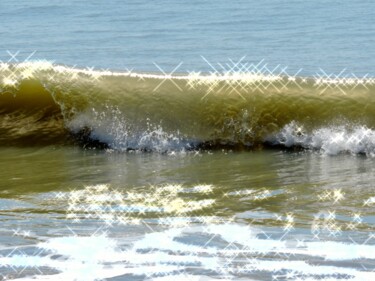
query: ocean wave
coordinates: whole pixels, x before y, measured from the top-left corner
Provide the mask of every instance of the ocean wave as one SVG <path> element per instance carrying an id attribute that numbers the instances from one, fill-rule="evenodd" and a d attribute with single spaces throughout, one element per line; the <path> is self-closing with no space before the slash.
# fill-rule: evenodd
<path id="1" fill-rule="evenodd" d="M 165 75 L 154 73 L 115 72 L 107 70 L 80 69 L 40 61 L 15 64 L 0 63 L 0 145 L 22 145 L 71 144 L 78 143 L 86 147 L 91 146 L 121 150 L 141 150 L 163 152 L 182 151 L 200 148 L 213 149 L 227 147 L 235 149 L 260 148 L 270 144 L 291 147 L 299 146 L 308 149 L 317 149 L 329 154 L 345 152 L 374 155 L 375 101 L 375 79 L 369 78 L 320 76 L 316 77 L 294 77 L 254 72 L 204 73 L 194 72 L 185 74 Z"/>

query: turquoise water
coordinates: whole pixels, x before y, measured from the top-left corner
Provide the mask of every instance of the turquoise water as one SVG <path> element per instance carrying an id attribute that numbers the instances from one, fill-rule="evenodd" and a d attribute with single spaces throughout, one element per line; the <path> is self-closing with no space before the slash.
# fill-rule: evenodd
<path id="1" fill-rule="evenodd" d="M 2 0 L 0 7 L 0 280 L 300 280 L 375 280 L 375 197 L 374 193 L 375 165 L 375 55 L 375 4 L 371 1 L 137 1 L 50 1 L 44 0 L 18 1 Z"/>

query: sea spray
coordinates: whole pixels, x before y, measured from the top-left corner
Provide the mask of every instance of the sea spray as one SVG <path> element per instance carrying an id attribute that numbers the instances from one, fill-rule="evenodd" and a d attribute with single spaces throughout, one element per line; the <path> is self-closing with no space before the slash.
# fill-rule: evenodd
<path id="1" fill-rule="evenodd" d="M 246 73 L 230 73 L 226 75 L 200 74 L 177 74 L 173 76 L 145 73 L 99 71 L 74 68 L 41 61 L 15 64 L 2 63 L 0 67 L 0 115 L 1 145 L 13 144 L 27 146 L 31 143 L 38 145 L 55 144 L 72 144 L 78 139 L 83 146 L 103 147 L 118 150 L 138 150 L 162 152 L 188 150 L 204 147 L 209 149 L 228 147 L 235 149 L 259 148 L 269 144 L 289 147 L 298 146 L 309 149 L 319 149 L 328 154 L 336 154 L 344 151 L 372 155 L 374 151 L 373 131 L 375 126 L 375 84 L 372 78 L 330 79 Z"/>

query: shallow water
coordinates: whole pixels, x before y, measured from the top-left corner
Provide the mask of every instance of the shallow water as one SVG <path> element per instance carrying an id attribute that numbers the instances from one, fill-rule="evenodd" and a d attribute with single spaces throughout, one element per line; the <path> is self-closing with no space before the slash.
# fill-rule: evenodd
<path id="1" fill-rule="evenodd" d="M 372 275 L 375 243 L 373 235 L 375 216 L 373 205 L 374 159 L 362 156 L 345 155 L 329 156 L 311 152 L 293 152 L 274 150 L 240 152 L 194 152 L 165 155 L 154 153 L 120 153 L 112 151 L 83 150 L 77 147 L 46 147 L 42 148 L 2 148 L 1 170 L 1 273 L 8 277 L 26 278 L 31 275 L 59 280 L 74 278 L 86 280 L 96 277 L 132 280 L 174 278 L 190 280 L 208 280 L 212 278 L 246 279 L 293 278 L 330 278 L 337 280 L 351 277 L 355 280 L 370 280 Z"/>

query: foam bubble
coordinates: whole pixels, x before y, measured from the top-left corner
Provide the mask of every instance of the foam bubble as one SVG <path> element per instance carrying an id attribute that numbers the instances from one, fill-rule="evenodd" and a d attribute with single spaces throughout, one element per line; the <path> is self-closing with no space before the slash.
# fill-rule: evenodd
<path id="1" fill-rule="evenodd" d="M 233 223 L 201 226 L 192 226 L 184 228 L 173 228 L 163 231 L 156 231 L 138 236 L 137 241 L 126 241 L 126 246 L 119 241 L 104 234 L 85 236 L 68 236 L 48 238 L 36 246 L 43 251 L 35 251 L 36 254 L 26 254 L 20 250 L 12 253 L 8 256 L 0 256 L 0 266 L 8 266 L 16 269 L 33 268 L 37 269 L 47 267 L 59 271 L 53 273 L 38 271 L 31 277 L 25 277 L 20 280 L 93 280 L 125 276 L 148 276 L 150 280 L 180 280 L 200 280 L 198 275 L 191 275 L 189 269 L 193 267 L 217 276 L 234 278 L 240 276 L 251 277 L 252 274 L 262 272 L 266 275 L 278 276 L 282 279 L 292 279 L 298 277 L 304 280 L 315 280 L 323 278 L 327 280 L 347 279 L 352 280 L 373 280 L 374 272 L 363 271 L 362 267 L 348 267 L 344 261 L 356 261 L 374 259 L 374 245 L 363 245 L 343 243 L 331 241 L 304 241 L 301 245 L 292 239 L 282 240 L 270 236 L 266 239 L 260 238 L 262 230 Z M 307 261 L 319 259 L 322 263 L 313 265 Z M 293 259 L 285 259 L 293 255 Z M 207 276 L 207 281 L 212 277 Z"/>
<path id="2" fill-rule="evenodd" d="M 291 122 L 283 127 L 281 131 L 275 135 L 267 137 L 266 141 L 276 145 L 282 145 L 286 147 L 299 146 L 308 149 L 320 150 L 323 154 L 332 155 L 336 155 L 340 153 L 347 152 L 354 154 L 364 154 L 370 156 L 375 156 L 375 131 L 365 126 L 356 126 L 352 127 L 344 126 L 334 126 L 317 129 L 309 133 L 305 133 L 303 126 L 295 122 Z"/>
<path id="3" fill-rule="evenodd" d="M 193 146 L 193 142 L 185 140 L 178 132 L 171 133 L 165 131 L 161 125 L 155 125 L 147 121 L 144 125 L 140 124 L 130 124 L 123 115 L 119 109 L 108 107 L 105 111 L 99 112 L 93 110 L 78 114 L 69 122 L 68 127 L 74 132 L 78 132 L 85 128 L 89 128 L 90 133 L 89 137 L 107 144 L 110 148 L 120 151 L 135 150 L 159 152 L 160 153 L 183 152 Z"/>

